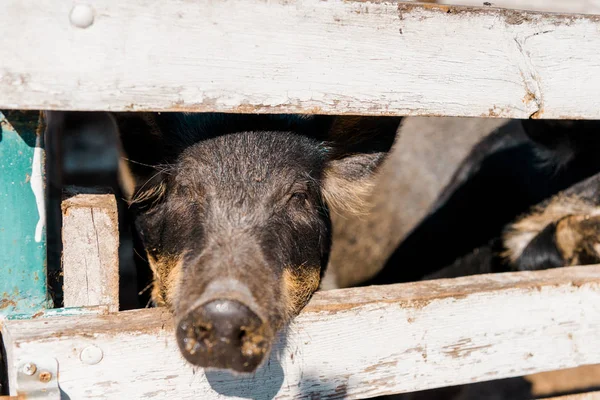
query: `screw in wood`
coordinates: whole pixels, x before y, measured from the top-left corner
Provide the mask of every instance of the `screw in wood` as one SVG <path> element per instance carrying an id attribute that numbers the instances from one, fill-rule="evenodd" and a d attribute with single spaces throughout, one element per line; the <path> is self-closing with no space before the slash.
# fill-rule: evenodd
<path id="1" fill-rule="evenodd" d="M 72 9 L 69 16 L 70 21 L 73 26 L 84 29 L 92 25 L 94 21 L 94 12 L 93 8 L 89 5 L 85 4 L 76 4 Z"/>
<path id="2" fill-rule="evenodd" d="M 36 365 L 33 363 L 26 363 L 23 367 L 23 371 L 25 374 L 30 376 L 34 375 L 37 369 Z"/>
<path id="3" fill-rule="evenodd" d="M 48 383 L 52 378 L 52 376 L 51 372 L 46 371 L 42 371 L 39 375 L 39 380 L 44 383 Z"/>

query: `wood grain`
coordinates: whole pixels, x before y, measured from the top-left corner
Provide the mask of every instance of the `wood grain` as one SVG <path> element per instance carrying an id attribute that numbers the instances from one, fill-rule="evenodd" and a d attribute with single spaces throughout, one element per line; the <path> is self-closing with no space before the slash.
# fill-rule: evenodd
<path id="1" fill-rule="evenodd" d="M 330 113 L 336 114 L 477 116 L 527 118 L 600 118 L 600 108 L 596 106 L 600 97 L 600 21 L 598 16 L 548 14 L 481 7 L 457 7 L 444 5 L 400 3 L 395 1 L 295 0 L 238 0 L 204 1 L 176 0 L 167 2 L 106 0 L 101 2 L 83 0 L 76 3 L 91 5 L 94 18 L 90 27 L 78 28 L 68 21 L 74 2 L 65 0 L 5 0 L 0 18 L 0 37 L 7 38 L 0 47 L 0 108 L 84 110 L 120 110 Z"/>
<path id="2" fill-rule="evenodd" d="M 64 292 L 64 307 L 83 307 L 105 305 L 109 307 L 109 311 L 115 312 L 119 310 L 119 260 L 118 255 L 119 241 L 117 208 L 115 196 L 111 194 L 76 194 L 62 202 L 62 221 Z"/>
<path id="3" fill-rule="evenodd" d="M 145 309 L 106 315 L 9 321 L 2 328 L 8 359 L 10 383 L 14 381 L 16 367 L 41 355 L 57 358 L 59 364 L 61 389 L 72 399 L 150 398 L 207 399 L 238 398 L 271 399 L 347 398 L 354 399 L 518 376 L 600 362 L 600 265 L 546 271 L 501 274 L 357 289 L 345 289 L 318 293 L 287 331 L 287 335 L 281 335 L 268 362 L 252 377 L 236 377 L 218 372 L 192 368 L 181 358 L 174 339 L 171 316 L 165 309 Z M 80 359 L 81 350 L 91 345 L 99 346 L 103 353 L 102 362 L 87 366 Z"/>
<path id="4" fill-rule="evenodd" d="M 583 393 L 577 394 L 567 395 L 549 398 L 545 398 L 545 400 L 600 400 L 600 391 L 595 391 L 593 392 Z"/>
<path id="5" fill-rule="evenodd" d="M 575 13 L 590 14 L 600 14 L 600 0 L 494 0 L 489 3 L 496 7 L 519 9 L 550 12 Z M 470 6 L 481 6 L 484 2 L 480 0 L 437 0 L 437 4 L 458 4 Z"/>
<path id="6" fill-rule="evenodd" d="M 600 389 L 600 365 L 587 365 L 584 366 L 555 371 L 551 371 L 530 375 L 525 378 L 532 384 L 531 390 L 536 396 L 543 397 L 548 397 L 554 394 L 561 393 L 575 393 Z"/>

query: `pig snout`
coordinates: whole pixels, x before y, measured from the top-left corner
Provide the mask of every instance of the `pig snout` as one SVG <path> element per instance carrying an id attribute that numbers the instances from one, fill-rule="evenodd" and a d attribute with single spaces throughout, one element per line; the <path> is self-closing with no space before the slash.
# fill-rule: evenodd
<path id="1" fill-rule="evenodd" d="M 244 302 L 231 298 L 236 296 L 227 295 L 203 302 L 193 307 L 178 320 L 176 331 L 177 342 L 182 353 L 186 360 L 195 365 L 205 368 L 230 369 L 237 372 L 248 373 L 255 371 L 269 352 L 271 342 L 267 323 Z"/>

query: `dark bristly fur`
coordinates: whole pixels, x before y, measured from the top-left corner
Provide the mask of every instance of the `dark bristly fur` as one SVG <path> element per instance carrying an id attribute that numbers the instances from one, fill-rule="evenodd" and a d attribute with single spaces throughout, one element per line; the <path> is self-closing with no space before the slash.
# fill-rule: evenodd
<path id="1" fill-rule="evenodd" d="M 246 304 L 265 324 L 260 332 L 261 340 L 272 341 L 276 332 L 300 311 L 316 289 L 327 262 L 330 245 L 330 208 L 341 207 L 360 213 L 363 206 L 356 195 L 370 189 L 369 181 L 393 143 L 400 118 L 346 117 L 270 115 L 152 113 L 115 113 L 127 162 L 123 167 L 134 177 L 129 191 L 137 228 L 148 255 L 154 274 L 153 301 L 172 308 L 176 321 L 185 317 L 203 296 L 208 285 L 223 279 L 233 279 L 248 288 L 251 295 L 247 301 L 231 292 L 230 297 Z"/>
<path id="2" fill-rule="evenodd" d="M 596 174 L 600 171 L 600 121 L 573 121 L 528 120 L 524 121 L 511 121 L 477 145 L 458 169 L 453 180 L 443 193 L 430 214 L 403 242 L 391 257 L 379 275 L 364 284 L 402 282 L 434 277 L 458 276 L 482 273 L 529 269 L 551 268 L 594 259 L 591 243 L 578 245 L 588 249 L 578 258 L 565 259 L 563 239 L 580 230 L 586 230 L 578 235 L 588 241 L 594 240 L 592 223 L 560 225 L 561 236 L 554 235 L 552 226 L 568 215 L 594 215 L 598 210 L 599 179 Z M 560 199 L 551 197 L 565 190 Z M 531 215 L 526 213 L 538 203 Z M 518 243 L 511 251 L 511 243 Z"/>

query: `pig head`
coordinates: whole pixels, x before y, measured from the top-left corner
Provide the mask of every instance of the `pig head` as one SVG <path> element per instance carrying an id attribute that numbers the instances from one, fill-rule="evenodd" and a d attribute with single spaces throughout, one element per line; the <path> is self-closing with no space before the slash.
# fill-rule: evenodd
<path id="1" fill-rule="evenodd" d="M 108 118 L 120 135 L 124 156 L 122 179 L 153 274 L 152 299 L 156 305 L 169 307 L 173 311 L 177 341 L 182 354 L 190 363 L 206 368 L 227 369 L 242 373 L 254 372 L 267 357 L 277 332 L 302 310 L 318 287 L 327 262 L 331 244 L 330 212 L 365 212 L 364 195 L 371 189 L 373 175 L 393 143 L 401 118 L 381 117 L 271 115 L 160 113 L 91 113 L 96 118 Z"/>

